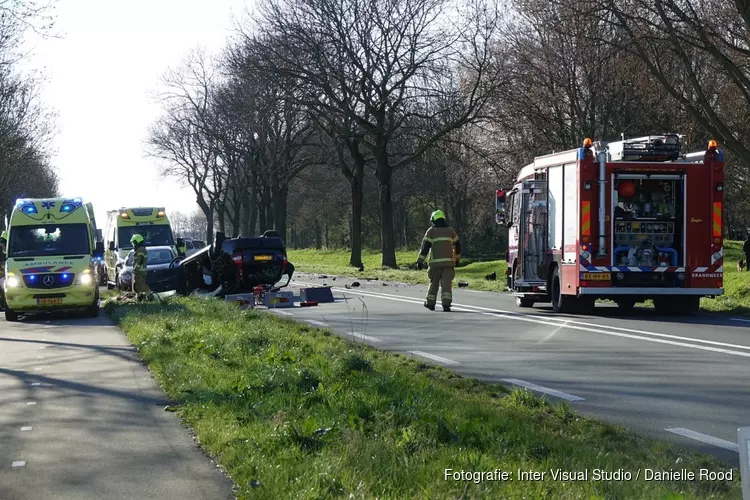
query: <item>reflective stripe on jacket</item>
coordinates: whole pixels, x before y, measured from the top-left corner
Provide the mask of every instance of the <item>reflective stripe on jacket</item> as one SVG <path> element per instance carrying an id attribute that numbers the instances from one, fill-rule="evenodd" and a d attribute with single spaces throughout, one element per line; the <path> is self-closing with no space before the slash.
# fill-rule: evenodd
<path id="1" fill-rule="evenodd" d="M 424 261 L 429 253 L 430 257 L 429 263 L 431 268 L 440 268 L 455 267 L 456 260 L 460 258 L 461 251 L 459 238 L 454 229 L 446 224 L 429 227 L 423 239 L 422 248 L 418 260 L 420 262 Z"/>

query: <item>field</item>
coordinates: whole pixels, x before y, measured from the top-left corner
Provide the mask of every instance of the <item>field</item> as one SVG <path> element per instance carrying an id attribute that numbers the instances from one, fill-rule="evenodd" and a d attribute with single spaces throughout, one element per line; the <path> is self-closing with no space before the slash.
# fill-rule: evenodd
<path id="1" fill-rule="evenodd" d="M 641 438 L 627 431 L 580 416 L 566 404 L 555 404 L 522 390 L 482 383 L 405 357 L 341 339 L 327 332 L 259 311 L 240 311 L 233 305 L 214 299 L 172 298 L 166 303 L 132 304 L 109 302 L 105 308 L 130 338 L 171 399 L 184 422 L 192 428 L 201 446 L 223 466 L 237 484 L 239 498 L 602 498 L 740 498 L 739 473 L 730 481 L 644 481 L 644 469 L 727 470 L 711 458 L 677 450 L 662 442 Z M 445 469 L 457 472 L 504 471 L 516 480 L 456 481 Z M 560 468 L 568 472 L 589 471 L 588 480 L 554 481 L 551 473 Z M 597 480 L 597 470 L 632 473 L 632 479 Z M 547 472 L 544 481 L 519 481 L 517 470 Z"/>
<path id="2" fill-rule="evenodd" d="M 398 269 L 380 269 L 381 253 L 374 251 L 367 251 L 363 253 L 364 273 L 348 265 L 350 253 L 346 250 L 303 250 L 289 250 L 289 258 L 299 272 L 308 272 L 365 278 L 374 278 L 409 283 L 419 283 L 423 284 L 428 282 L 426 272 L 408 268 L 417 258 L 418 250 L 402 250 L 397 253 Z M 706 311 L 744 315 L 750 315 L 750 272 L 738 273 L 736 263 L 742 255 L 742 242 L 726 241 L 724 249 L 725 253 L 724 278 L 725 295 L 714 299 L 703 298 L 701 302 L 701 308 Z M 507 267 L 505 260 L 489 260 L 479 261 L 468 258 L 461 261 L 461 266 L 456 269 L 456 281 L 468 281 L 470 289 L 496 291 L 501 292 L 505 290 L 505 271 Z M 489 281 L 484 277 L 496 272 L 497 281 Z"/>

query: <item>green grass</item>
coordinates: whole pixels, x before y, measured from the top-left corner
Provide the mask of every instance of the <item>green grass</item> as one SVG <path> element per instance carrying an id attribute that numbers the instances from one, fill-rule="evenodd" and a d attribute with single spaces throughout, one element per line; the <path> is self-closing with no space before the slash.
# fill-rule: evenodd
<path id="1" fill-rule="evenodd" d="M 295 249 L 288 252 L 290 260 L 298 271 L 357 277 L 364 279 L 375 278 L 400 282 L 424 284 L 428 283 L 427 272 L 416 270 L 413 265 L 416 261 L 418 254 L 418 250 L 398 250 L 397 255 L 398 269 L 383 269 L 381 265 L 382 253 L 371 250 L 364 250 L 362 259 L 366 271 L 361 273 L 348 265 L 350 255 L 348 250 L 325 250 Z M 501 291 L 505 289 L 505 271 L 507 267 L 505 260 L 489 260 L 481 261 L 468 258 L 461 261 L 460 266 L 456 268 L 456 282 L 463 280 L 469 283 L 469 288 L 477 290 Z M 488 281 L 484 277 L 495 272 L 497 277 L 497 281 Z"/>
<path id="2" fill-rule="evenodd" d="M 553 481 L 548 471 L 546 481 L 491 481 L 477 482 L 445 480 L 445 468 L 460 471 L 509 471 L 514 477 L 517 470 L 616 471 L 621 468 L 635 475 L 638 469 L 728 470 L 710 457 L 677 450 L 663 442 L 642 438 L 625 430 L 581 417 L 565 404 L 554 404 L 522 390 L 507 391 L 503 386 L 486 384 L 395 354 L 383 352 L 333 336 L 328 332 L 258 311 L 241 311 L 223 300 L 179 298 L 164 304 L 107 304 L 107 310 L 128 335 L 169 396 L 184 422 L 191 426 L 204 449 L 224 467 L 237 484 L 239 498 L 440 498 L 572 498 L 741 498 L 739 474 L 735 470 L 733 481 L 649 481 L 640 480 L 608 481 Z"/>
<path id="3" fill-rule="evenodd" d="M 375 278 L 407 283 L 428 284 L 427 271 L 417 271 L 408 267 L 416 261 L 417 250 L 402 250 L 397 253 L 398 269 L 381 269 L 381 252 L 369 250 L 364 252 L 363 257 L 365 272 L 361 273 L 355 268 L 349 266 L 349 250 L 312 250 L 289 250 L 289 258 L 298 271 L 365 278 Z M 701 299 L 701 308 L 707 311 L 750 316 L 750 272 L 738 273 L 736 263 L 742 256 L 742 242 L 732 241 L 725 241 L 724 276 L 725 295 L 714 299 L 707 298 Z M 494 260 L 478 261 L 470 259 L 464 259 L 456 270 L 456 281 L 463 280 L 468 282 L 470 289 L 503 292 L 506 286 L 505 273 L 507 266 L 505 260 Z M 497 281 L 485 281 L 485 276 L 496 271 Z"/>

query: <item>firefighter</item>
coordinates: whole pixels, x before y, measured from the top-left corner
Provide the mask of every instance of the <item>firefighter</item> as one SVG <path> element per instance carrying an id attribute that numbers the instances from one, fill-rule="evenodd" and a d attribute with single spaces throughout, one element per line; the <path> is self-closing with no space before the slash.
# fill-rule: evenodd
<path id="1" fill-rule="evenodd" d="M 750 272 L 750 235 L 749 233 L 746 240 L 744 243 L 743 247 L 743 251 L 745 255 L 745 269 Z"/>
<path id="2" fill-rule="evenodd" d="M 141 300 L 149 296 L 150 292 L 147 282 L 148 253 L 145 247 L 145 239 L 139 234 L 134 234 L 130 241 L 134 248 L 133 274 L 133 278 L 132 282 L 133 290 L 137 295 L 137 300 Z"/>
<path id="3" fill-rule="evenodd" d="M 179 257 L 186 257 L 186 253 L 187 247 L 185 242 L 183 238 L 178 238 L 176 248 L 177 246 L 177 252 Z"/>
<path id="4" fill-rule="evenodd" d="M 417 261 L 417 265 L 420 270 L 426 267 L 424 262 L 431 251 L 428 275 L 430 283 L 424 306 L 431 310 L 435 310 L 438 289 L 442 287 L 441 300 L 443 310 L 449 313 L 452 301 L 452 282 L 455 277 L 455 267 L 459 264 L 461 256 L 461 249 L 459 237 L 453 228 L 448 225 L 444 213 L 440 210 L 436 210 L 431 215 L 432 226 L 426 231 L 422 244 L 422 248 Z"/>

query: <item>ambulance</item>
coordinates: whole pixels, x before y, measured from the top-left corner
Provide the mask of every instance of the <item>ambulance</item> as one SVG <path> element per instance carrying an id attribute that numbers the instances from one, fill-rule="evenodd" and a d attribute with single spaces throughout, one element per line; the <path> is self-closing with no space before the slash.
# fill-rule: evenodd
<path id="1" fill-rule="evenodd" d="M 105 257 L 105 263 L 108 285 L 111 290 L 117 286 L 120 269 L 124 266 L 128 253 L 134 248 L 130 242 L 131 238 L 134 234 L 140 234 L 145 240 L 146 246 L 170 246 L 177 253 L 176 242 L 164 207 L 136 207 L 109 211 L 104 236 L 108 242 Z"/>
<path id="2" fill-rule="evenodd" d="M 95 230 L 87 208 L 80 198 L 54 198 L 50 199 L 18 199 L 10 216 L 7 245 L 6 278 L 3 286 L 6 300 L 5 317 L 7 321 L 17 321 L 21 315 L 58 311 L 83 311 L 94 318 L 99 313 L 99 289 L 96 280 L 96 260 L 104 254 L 104 244 L 96 242 Z"/>

